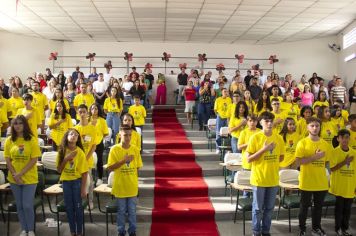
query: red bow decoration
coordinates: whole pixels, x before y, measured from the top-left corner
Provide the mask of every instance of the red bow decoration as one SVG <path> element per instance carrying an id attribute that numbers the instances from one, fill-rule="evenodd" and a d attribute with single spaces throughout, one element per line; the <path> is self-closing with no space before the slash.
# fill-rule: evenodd
<path id="1" fill-rule="evenodd" d="M 146 63 L 145 68 L 146 69 L 151 69 L 153 65 L 149 63 Z"/>
<path id="2" fill-rule="evenodd" d="M 258 64 L 252 66 L 252 70 L 259 70 L 260 65 Z"/>
<path id="3" fill-rule="evenodd" d="M 278 60 L 276 55 L 271 55 L 269 58 L 269 63 L 272 64 L 277 62 L 280 60 Z"/>
<path id="4" fill-rule="evenodd" d="M 86 59 L 90 59 L 90 61 L 94 61 L 94 57 L 96 56 L 96 53 L 88 53 L 88 56 L 87 54 Z"/>
<path id="5" fill-rule="evenodd" d="M 241 55 L 235 54 L 235 57 L 238 61 L 238 63 L 242 64 L 244 60 L 244 55 L 243 54 Z"/>
<path id="6" fill-rule="evenodd" d="M 205 53 L 203 54 L 198 54 L 198 59 L 200 62 L 207 61 L 206 54 Z"/>
<path id="7" fill-rule="evenodd" d="M 104 67 L 107 69 L 110 69 L 111 71 L 112 67 L 112 63 L 110 60 L 106 63 L 104 63 Z"/>
<path id="8" fill-rule="evenodd" d="M 57 60 L 58 52 L 51 52 L 49 58 L 49 60 Z"/>
<path id="9" fill-rule="evenodd" d="M 133 54 L 131 53 L 125 52 L 124 55 L 124 60 L 132 61 Z"/>
<path id="10" fill-rule="evenodd" d="M 220 63 L 221 64 L 216 65 L 216 70 L 219 71 L 225 70 L 225 68 L 224 64 Z"/>
<path id="11" fill-rule="evenodd" d="M 179 67 L 180 69 L 185 68 L 186 69 L 187 68 L 187 64 L 185 63 L 181 64 L 179 64 Z"/>
<path id="12" fill-rule="evenodd" d="M 166 52 L 163 53 L 162 61 L 170 62 L 169 61 L 170 56 L 171 58 L 171 54 L 169 54 Z"/>

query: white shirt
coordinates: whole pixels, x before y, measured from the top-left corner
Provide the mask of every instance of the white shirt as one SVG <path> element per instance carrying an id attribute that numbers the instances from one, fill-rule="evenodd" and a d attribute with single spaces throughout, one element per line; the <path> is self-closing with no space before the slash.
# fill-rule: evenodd
<path id="1" fill-rule="evenodd" d="M 106 74 L 103 74 L 104 81 L 107 85 L 108 87 L 110 83 L 110 78 L 113 76 L 110 74 L 104 73 Z"/>
<path id="2" fill-rule="evenodd" d="M 50 91 L 52 90 L 48 87 L 50 86 L 45 87 L 42 91 L 42 93 L 46 96 L 48 100 L 51 100 L 53 98 L 54 92 L 55 91 Z"/>
<path id="3" fill-rule="evenodd" d="M 107 91 L 108 85 L 104 82 L 106 81 L 98 81 L 100 80 L 96 81 L 93 84 L 93 90 L 97 93 L 105 93 L 106 89 Z"/>
<path id="4" fill-rule="evenodd" d="M 124 82 L 123 85 L 123 89 L 127 91 L 129 91 L 133 85 L 133 82 L 129 81 L 128 82 Z M 129 96 L 129 94 L 125 92 L 124 91 L 124 96 Z"/>
<path id="5" fill-rule="evenodd" d="M 267 80 L 267 76 L 265 75 L 261 75 L 259 78 L 259 85 L 264 86 L 264 84 L 265 84 Z"/>

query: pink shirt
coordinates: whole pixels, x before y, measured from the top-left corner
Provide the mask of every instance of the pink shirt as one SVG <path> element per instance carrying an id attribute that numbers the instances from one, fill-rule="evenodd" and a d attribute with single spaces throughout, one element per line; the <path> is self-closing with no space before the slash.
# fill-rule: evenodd
<path id="1" fill-rule="evenodd" d="M 314 95 L 310 92 L 306 93 L 302 93 L 301 96 L 301 102 L 302 106 L 312 106 L 314 99 Z"/>

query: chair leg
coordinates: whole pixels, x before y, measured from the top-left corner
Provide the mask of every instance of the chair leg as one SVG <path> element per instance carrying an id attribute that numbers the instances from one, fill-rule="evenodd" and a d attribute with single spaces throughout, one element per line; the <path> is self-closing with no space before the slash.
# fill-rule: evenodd
<path id="1" fill-rule="evenodd" d="M 36 215 L 36 211 L 34 208 L 34 232 L 36 232 L 36 217 L 37 219 Z"/>
<path id="2" fill-rule="evenodd" d="M 233 195 L 232 190 L 233 192 L 232 187 L 230 183 L 230 201 L 232 205 L 233 203 Z"/>
<path id="3" fill-rule="evenodd" d="M 57 236 L 61 235 L 60 234 L 59 221 L 59 215 L 58 208 L 56 213 L 57 217 Z"/>
<path id="4" fill-rule="evenodd" d="M 43 221 L 45 221 L 46 218 L 45 217 L 44 205 L 43 202 L 41 206 L 42 208 Z"/>
<path id="5" fill-rule="evenodd" d="M 326 206 L 325 215 L 324 213 L 324 218 L 326 218 L 328 209 L 328 206 Z"/>
<path id="6" fill-rule="evenodd" d="M 105 213 L 106 219 L 106 236 L 109 236 L 108 229 L 108 213 L 107 212 Z"/>
<path id="7" fill-rule="evenodd" d="M 238 208 L 239 194 L 239 190 L 237 190 L 237 198 L 235 210 L 234 219 L 234 223 L 236 223 L 237 214 Z"/>
<path id="8" fill-rule="evenodd" d="M 10 213 L 8 210 L 8 214 L 6 215 L 8 215 L 7 220 L 7 236 L 11 235 L 10 234 Z"/>
<path id="9" fill-rule="evenodd" d="M 84 211 L 84 207 L 83 209 L 83 236 L 85 236 L 85 222 Z M 90 211 L 90 206 L 89 208 L 89 213 Z"/>
<path id="10" fill-rule="evenodd" d="M 289 233 L 291 233 L 291 211 L 289 206 L 288 209 L 288 213 L 289 227 Z"/>
<path id="11" fill-rule="evenodd" d="M 243 210 L 243 235 L 245 235 L 245 210 Z"/>

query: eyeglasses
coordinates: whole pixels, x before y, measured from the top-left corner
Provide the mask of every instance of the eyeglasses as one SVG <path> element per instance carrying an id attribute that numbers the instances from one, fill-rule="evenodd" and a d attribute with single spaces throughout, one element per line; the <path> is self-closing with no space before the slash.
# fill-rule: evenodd
<path id="1" fill-rule="evenodd" d="M 272 105 L 280 106 L 279 105 L 281 104 L 279 103 L 274 103 Z"/>
<path id="2" fill-rule="evenodd" d="M 23 122 L 15 122 L 12 124 L 17 125 L 23 125 Z"/>

